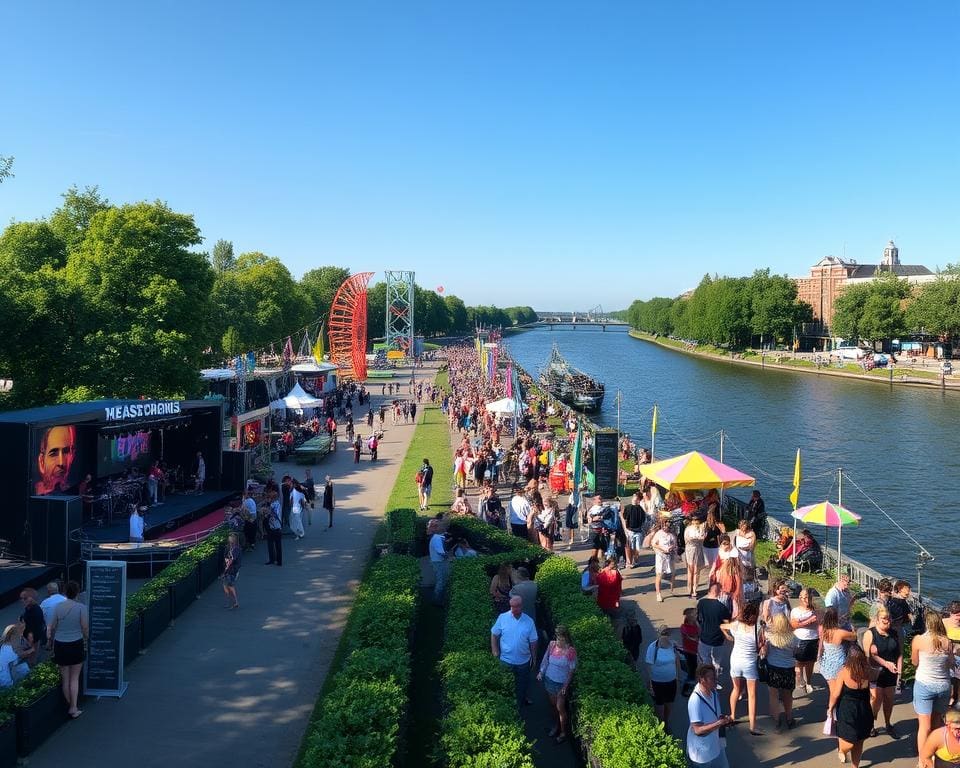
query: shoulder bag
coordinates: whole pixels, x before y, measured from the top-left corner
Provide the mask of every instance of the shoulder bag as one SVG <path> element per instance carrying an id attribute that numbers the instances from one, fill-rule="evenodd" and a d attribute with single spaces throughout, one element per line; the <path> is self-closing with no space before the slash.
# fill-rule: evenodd
<path id="1" fill-rule="evenodd" d="M 760 654 L 761 647 L 759 635 L 759 628 L 758 624 L 755 624 L 755 636 L 757 640 L 757 650 L 758 656 L 757 660 L 758 678 L 759 682 L 765 683 L 769 683 L 769 667 L 766 657 Z"/>

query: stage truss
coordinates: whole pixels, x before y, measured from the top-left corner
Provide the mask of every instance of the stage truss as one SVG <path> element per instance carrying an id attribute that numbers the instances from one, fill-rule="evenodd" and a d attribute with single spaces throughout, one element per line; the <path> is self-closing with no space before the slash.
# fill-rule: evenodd
<path id="1" fill-rule="evenodd" d="M 391 271 L 385 271 L 386 283 L 385 339 L 388 350 L 402 350 L 407 357 L 411 357 L 413 353 L 414 325 L 414 271 Z"/>
<path id="2" fill-rule="evenodd" d="M 367 284 L 374 273 L 366 272 L 353 275 L 342 283 L 332 302 L 328 324 L 328 334 L 330 345 L 330 361 L 338 366 L 340 379 L 344 381 L 365 381 L 367 374 L 366 354 L 367 334 Z"/>

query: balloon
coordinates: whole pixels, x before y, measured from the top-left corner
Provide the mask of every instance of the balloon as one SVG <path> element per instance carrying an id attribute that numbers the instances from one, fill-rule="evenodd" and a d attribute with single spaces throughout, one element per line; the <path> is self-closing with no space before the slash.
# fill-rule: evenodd
<path id="1" fill-rule="evenodd" d="M 441 294 L 444 292 L 444 287 L 441 285 L 436 288 L 437 292 Z"/>

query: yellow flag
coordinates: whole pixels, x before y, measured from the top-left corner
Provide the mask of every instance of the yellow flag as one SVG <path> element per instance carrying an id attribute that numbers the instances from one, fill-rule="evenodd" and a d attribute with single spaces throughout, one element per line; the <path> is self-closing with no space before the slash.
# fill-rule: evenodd
<path id="1" fill-rule="evenodd" d="M 323 340 L 324 330 L 323 324 L 318 333 L 312 352 L 315 361 L 319 364 L 323 364 L 324 346 Z"/>
<path id="2" fill-rule="evenodd" d="M 800 450 L 798 447 L 796 458 L 793 481 L 793 490 L 789 497 L 794 510 L 797 509 L 801 479 L 801 459 Z"/>
<path id="3" fill-rule="evenodd" d="M 653 412 L 652 425 L 652 434 L 656 434 L 657 430 L 658 412 L 658 408 L 656 404 L 655 404 Z"/>

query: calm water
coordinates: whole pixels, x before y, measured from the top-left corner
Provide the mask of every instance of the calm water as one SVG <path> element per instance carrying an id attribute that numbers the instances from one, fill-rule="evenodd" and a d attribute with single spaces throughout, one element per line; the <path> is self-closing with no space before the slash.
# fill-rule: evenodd
<path id="1" fill-rule="evenodd" d="M 653 403 L 660 405 L 655 452 L 660 459 L 695 449 L 719 457 L 721 429 L 724 433 L 724 461 L 756 477 L 770 514 L 787 520 L 795 454 L 801 448 L 803 465 L 800 505 L 836 499 L 838 466 L 936 558 L 923 572 L 924 591 L 942 600 L 955 599 L 959 591 L 951 570 L 960 550 L 958 501 L 960 497 L 960 446 L 958 440 L 960 397 L 953 393 L 861 383 L 796 373 L 767 371 L 700 359 L 630 338 L 623 329 L 614 331 L 537 329 L 506 338 L 511 354 L 533 375 L 537 374 L 555 341 L 568 361 L 605 381 L 607 395 L 601 412 L 592 419 L 610 428 L 617 425 L 616 391 L 622 390 L 621 428 L 643 446 L 650 446 L 650 425 Z M 843 480 L 843 503 L 864 518 L 860 527 L 844 529 L 843 551 L 890 576 L 902 576 L 916 588 L 916 548 L 853 485 Z M 822 528 L 814 531 L 822 541 Z"/>

